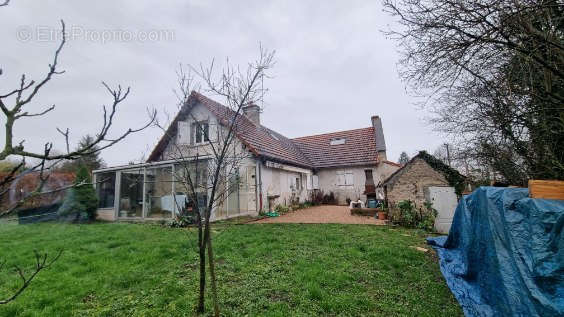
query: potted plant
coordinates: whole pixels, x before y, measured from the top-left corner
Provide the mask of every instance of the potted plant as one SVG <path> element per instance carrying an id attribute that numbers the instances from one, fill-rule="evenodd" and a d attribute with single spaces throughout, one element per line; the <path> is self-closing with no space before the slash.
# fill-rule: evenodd
<path id="1" fill-rule="evenodd" d="M 382 209 L 378 211 L 378 220 L 387 220 L 387 210 L 386 210 L 382 208 Z"/>

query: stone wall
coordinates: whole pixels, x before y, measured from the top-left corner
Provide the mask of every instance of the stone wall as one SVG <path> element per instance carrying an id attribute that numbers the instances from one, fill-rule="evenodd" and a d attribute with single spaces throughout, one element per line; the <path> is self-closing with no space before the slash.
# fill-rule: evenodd
<path id="1" fill-rule="evenodd" d="M 391 180 L 386 186 L 387 199 L 390 206 L 394 206 L 399 202 L 403 200 L 410 200 L 414 202 L 418 208 L 423 206 L 425 201 L 424 188 L 431 186 L 449 186 L 448 182 L 442 174 L 436 171 L 422 159 L 417 158 L 410 163 Z"/>

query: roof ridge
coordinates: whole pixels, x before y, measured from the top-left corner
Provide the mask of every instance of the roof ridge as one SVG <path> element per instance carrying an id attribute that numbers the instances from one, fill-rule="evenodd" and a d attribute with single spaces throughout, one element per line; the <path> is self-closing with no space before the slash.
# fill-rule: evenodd
<path id="1" fill-rule="evenodd" d="M 341 133 L 345 132 L 362 130 L 369 129 L 373 129 L 373 127 L 365 127 L 363 128 L 359 128 L 346 130 L 342 130 L 333 132 L 330 132 L 318 134 L 309 135 L 298 137 L 292 138 L 289 140 L 295 140 L 312 137 L 323 136 L 333 134 Z"/>

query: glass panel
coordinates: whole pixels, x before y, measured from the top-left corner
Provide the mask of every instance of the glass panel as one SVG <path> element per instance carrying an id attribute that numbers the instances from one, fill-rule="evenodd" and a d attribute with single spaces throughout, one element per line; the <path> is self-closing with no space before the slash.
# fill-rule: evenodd
<path id="1" fill-rule="evenodd" d="M 189 201 L 191 200 L 188 193 L 190 186 L 189 187 L 188 176 L 195 185 L 199 205 L 198 206 L 202 208 L 206 206 L 207 202 L 207 162 L 201 162 L 196 169 L 196 163 L 185 163 L 175 166 L 175 176 L 174 191 L 177 203 L 184 209 L 185 202 L 187 202 L 188 207 L 193 206 L 193 202 Z M 184 165 L 186 164 L 191 164 L 188 166 Z"/>
<path id="2" fill-rule="evenodd" d="M 228 185 L 228 198 L 227 209 L 228 215 L 240 214 L 239 201 L 239 174 L 237 169 L 229 178 Z"/>
<path id="3" fill-rule="evenodd" d="M 140 170 L 129 170 L 121 171 L 121 177 L 119 209 L 119 217 L 142 217 L 143 199 L 143 170 L 139 169 Z"/>
<path id="4" fill-rule="evenodd" d="M 116 178 L 115 176 L 115 172 L 108 172 L 106 173 L 102 173 L 96 174 L 96 181 L 97 183 L 96 188 L 99 202 L 98 207 L 101 208 L 114 208 L 115 190 L 115 182 Z"/>
<path id="5" fill-rule="evenodd" d="M 147 169 L 145 179 L 145 202 L 146 218 L 171 218 L 174 207 L 174 200 L 175 198 L 172 193 L 172 167 L 161 167 L 157 168 Z M 180 196 L 176 198 L 182 199 Z"/>
<path id="6" fill-rule="evenodd" d="M 203 123 L 202 126 L 204 141 L 209 141 L 209 127 L 208 123 Z"/>

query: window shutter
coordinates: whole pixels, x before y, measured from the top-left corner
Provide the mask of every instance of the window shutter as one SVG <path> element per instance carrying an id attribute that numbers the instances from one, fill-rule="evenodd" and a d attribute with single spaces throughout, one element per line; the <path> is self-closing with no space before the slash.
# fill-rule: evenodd
<path id="1" fill-rule="evenodd" d="M 354 184 L 353 177 L 353 173 L 351 172 L 349 172 L 345 174 L 345 185 L 349 185 L 349 186 Z"/>
<path id="2" fill-rule="evenodd" d="M 338 171 L 336 172 L 337 180 L 337 185 L 341 186 L 346 184 L 345 183 L 344 171 Z"/>
<path id="3" fill-rule="evenodd" d="M 189 127 L 188 122 L 179 121 L 178 123 L 177 136 L 177 144 L 188 144 L 189 140 Z"/>
<path id="4" fill-rule="evenodd" d="M 312 181 L 313 189 L 319 189 L 319 180 L 318 175 L 312 175 Z"/>
<path id="5" fill-rule="evenodd" d="M 312 179 L 312 175 L 310 174 L 306 174 L 306 189 L 309 190 L 313 189 Z"/>
<path id="6" fill-rule="evenodd" d="M 190 129 L 190 143 L 192 146 L 195 142 L 195 138 L 196 124 L 192 123 L 194 124 L 191 124 Z"/>
<path id="7" fill-rule="evenodd" d="M 218 132 L 216 124 L 210 123 L 209 126 L 209 139 L 212 143 L 213 142 L 217 141 Z"/>

